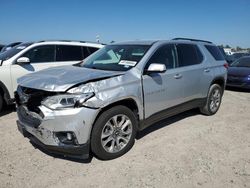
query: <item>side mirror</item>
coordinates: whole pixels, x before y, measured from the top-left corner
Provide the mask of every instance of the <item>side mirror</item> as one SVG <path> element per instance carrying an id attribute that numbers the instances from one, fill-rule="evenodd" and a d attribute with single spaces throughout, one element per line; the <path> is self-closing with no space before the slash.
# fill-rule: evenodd
<path id="1" fill-rule="evenodd" d="M 146 71 L 148 73 L 162 73 L 166 71 L 166 66 L 163 64 L 154 63 L 150 64 L 150 65 Z"/>
<path id="2" fill-rule="evenodd" d="M 26 64 L 30 63 L 30 59 L 26 57 L 21 57 L 17 59 L 17 63 L 20 64 Z"/>

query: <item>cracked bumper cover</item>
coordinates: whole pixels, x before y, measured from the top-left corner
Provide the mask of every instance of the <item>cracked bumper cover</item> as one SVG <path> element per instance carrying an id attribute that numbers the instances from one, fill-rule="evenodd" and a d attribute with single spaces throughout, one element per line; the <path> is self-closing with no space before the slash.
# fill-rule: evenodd
<path id="1" fill-rule="evenodd" d="M 84 108 L 79 108 L 69 109 L 57 111 L 53 111 L 41 105 L 40 109 L 44 117 L 42 118 L 39 126 L 34 126 L 31 122 L 27 121 L 22 117 L 24 113 L 20 106 L 17 109 L 18 119 L 17 123 L 18 129 L 24 136 L 29 138 L 32 143 L 39 146 L 43 149 L 51 153 L 60 154 L 67 156 L 85 159 L 89 157 L 89 140 L 93 122 L 98 112 L 97 109 Z M 73 132 L 76 138 L 77 144 L 65 144 L 61 143 L 54 133 L 58 132 Z M 26 111 L 26 116 L 32 116 L 32 112 Z"/>

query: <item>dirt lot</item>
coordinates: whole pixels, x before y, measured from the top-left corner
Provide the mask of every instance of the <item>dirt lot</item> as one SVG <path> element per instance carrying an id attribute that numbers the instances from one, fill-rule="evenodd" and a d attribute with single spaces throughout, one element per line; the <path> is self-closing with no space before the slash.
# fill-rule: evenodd
<path id="1" fill-rule="evenodd" d="M 250 187 L 250 93 L 244 92 L 226 91 L 224 96 L 222 105 L 218 113 L 212 117 L 208 117 L 201 115 L 195 110 L 189 111 L 154 125 L 140 133 L 134 147 L 124 156 L 111 161 L 101 161 L 95 158 L 88 161 L 76 161 L 49 155 L 36 148 L 16 130 L 16 113 L 10 110 L 6 112 L 0 118 L 0 188 L 13 187 L 106 187 L 192 187 L 206 187 L 210 188 L 237 187 Z"/>

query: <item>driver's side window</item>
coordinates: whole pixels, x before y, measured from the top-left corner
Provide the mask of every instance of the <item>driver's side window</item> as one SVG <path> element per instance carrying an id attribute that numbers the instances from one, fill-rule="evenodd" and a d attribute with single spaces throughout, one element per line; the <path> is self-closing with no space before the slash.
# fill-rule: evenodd
<path id="1" fill-rule="evenodd" d="M 150 64 L 155 63 L 160 64 L 164 64 L 166 67 L 166 69 L 170 69 L 174 68 L 176 63 L 175 59 L 175 50 L 174 45 L 170 44 L 168 44 L 163 46 L 162 46 L 156 50 L 154 54 L 152 55 L 147 64 L 146 69 L 148 68 Z"/>
<path id="2" fill-rule="evenodd" d="M 55 60 L 55 46 L 53 45 L 46 45 L 44 46 L 34 47 L 24 54 L 21 56 L 29 58 L 31 63 L 48 62 L 54 62 Z"/>

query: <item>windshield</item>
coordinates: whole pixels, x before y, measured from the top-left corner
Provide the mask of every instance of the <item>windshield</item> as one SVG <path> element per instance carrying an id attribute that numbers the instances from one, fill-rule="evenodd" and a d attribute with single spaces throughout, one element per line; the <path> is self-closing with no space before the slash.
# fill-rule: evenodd
<path id="1" fill-rule="evenodd" d="M 248 57 L 244 57 L 237 60 L 233 63 L 230 65 L 233 67 L 250 67 L 250 56 Z"/>
<path id="2" fill-rule="evenodd" d="M 149 45 L 109 45 L 99 50 L 84 61 L 80 66 L 87 68 L 106 70 L 117 71 L 126 71 L 130 69 L 136 65 L 142 58 L 150 47 Z"/>
<path id="3" fill-rule="evenodd" d="M 4 52 L 0 53 L 0 60 L 4 61 L 7 60 L 12 57 L 18 53 L 32 44 L 33 43 L 23 43 L 21 44 L 20 44 L 12 48 L 11 49 Z"/>

